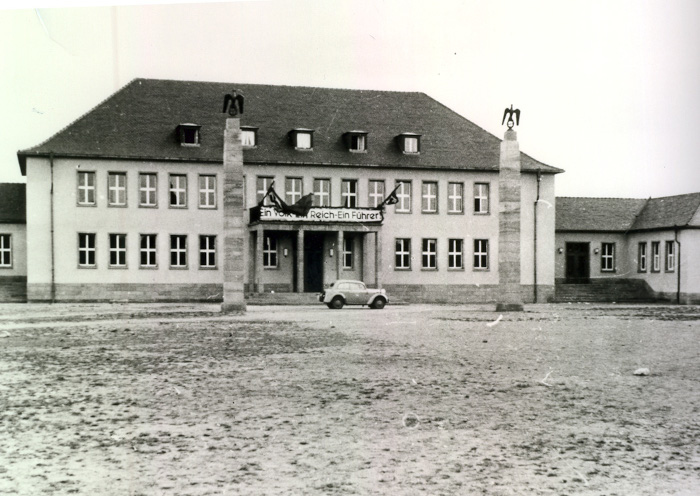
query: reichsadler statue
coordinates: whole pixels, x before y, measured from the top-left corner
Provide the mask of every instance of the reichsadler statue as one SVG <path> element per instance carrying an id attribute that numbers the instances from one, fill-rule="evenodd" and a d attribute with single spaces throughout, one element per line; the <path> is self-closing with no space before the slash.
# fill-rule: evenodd
<path id="1" fill-rule="evenodd" d="M 235 117 L 243 113 L 244 107 L 244 98 L 239 90 L 234 89 L 231 94 L 227 94 L 224 99 L 223 113 L 228 112 L 231 117 Z"/>

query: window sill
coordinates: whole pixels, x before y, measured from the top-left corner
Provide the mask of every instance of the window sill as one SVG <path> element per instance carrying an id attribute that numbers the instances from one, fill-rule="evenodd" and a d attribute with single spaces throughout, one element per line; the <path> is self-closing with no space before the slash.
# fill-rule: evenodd
<path id="1" fill-rule="evenodd" d="M 488 272 L 491 270 L 488 268 L 481 268 L 473 267 L 473 271 L 476 272 Z"/>
<path id="2" fill-rule="evenodd" d="M 200 266 L 199 269 L 202 270 L 218 270 L 218 267 L 216 266 Z"/>
<path id="3" fill-rule="evenodd" d="M 295 147 L 295 150 L 301 152 L 312 152 L 313 150 L 313 148 L 303 148 Z"/>
<path id="4" fill-rule="evenodd" d="M 95 207 L 98 205 L 95 203 L 77 203 L 76 205 L 79 207 Z"/>
<path id="5" fill-rule="evenodd" d="M 490 212 L 486 211 L 488 212 L 474 212 L 474 215 L 485 216 L 491 215 L 490 214 Z"/>
<path id="6" fill-rule="evenodd" d="M 107 204 L 108 208 L 126 208 L 129 206 L 126 204 Z"/>
<path id="7" fill-rule="evenodd" d="M 200 205 L 199 208 L 199 209 L 204 210 L 217 210 L 217 206 L 204 206 Z"/>
<path id="8" fill-rule="evenodd" d="M 190 268 L 187 266 L 170 266 L 169 269 L 172 270 L 187 270 Z"/>
<path id="9" fill-rule="evenodd" d="M 128 266 L 124 265 L 108 265 L 108 269 L 113 270 L 124 270 L 128 269 Z"/>
<path id="10" fill-rule="evenodd" d="M 430 215 L 436 215 L 440 213 L 437 210 L 433 211 L 423 211 L 422 209 L 421 213 L 423 214 Z"/>
<path id="11" fill-rule="evenodd" d="M 352 153 L 365 154 L 367 153 L 367 150 L 359 150 L 349 149 L 348 151 Z"/>
<path id="12" fill-rule="evenodd" d="M 438 268 L 436 267 L 434 268 L 421 268 L 421 271 L 430 272 L 437 272 L 438 270 Z"/>
<path id="13" fill-rule="evenodd" d="M 408 268 L 395 267 L 394 270 L 397 271 L 411 271 L 412 269 L 410 267 Z"/>
<path id="14" fill-rule="evenodd" d="M 187 143 L 181 142 L 180 145 L 182 147 L 200 147 L 200 144 L 198 143 Z"/>
<path id="15" fill-rule="evenodd" d="M 466 270 L 463 267 L 461 268 L 448 268 L 447 271 L 450 272 L 463 272 Z"/>
<path id="16" fill-rule="evenodd" d="M 154 266 L 139 266 L 139 269 L 148 270 L 157 270 L 158 268 L 158 266 L 156 265 Z"/>
<path id="17" fill-rule="evenodd" d="M 87 266 L 83 266 L 79 265 L 78 268 L 79 269 L 85 269 L 92 270 L 97 269 L 97 266 L 95 265 Z"/>
<path id="18" fill-rule="evenodd" d="M 462 211 L 448 211 L 447 214 L 450 215 L 462 215 L 465 213 Z"/>
<path id="19" fill-rule="evenodd" d="M 157 204 L 151 205 L 147 205 L 139 204 L 139 208 L 158 208 L 158 206 Z"/>
<path id="20" fill-rule="evenodd" d="M 189 208 L 187 206 L 187 205 L 182 206 L 176 205 L 169 205 L 169 208 L 172 209 L 177 209 L 181 210 Z"/>

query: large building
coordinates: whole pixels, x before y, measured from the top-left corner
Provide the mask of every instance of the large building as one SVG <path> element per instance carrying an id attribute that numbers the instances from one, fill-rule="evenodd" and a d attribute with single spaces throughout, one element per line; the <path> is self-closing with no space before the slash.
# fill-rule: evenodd
<path id="1" fill-rule="evenodd" d="M 548 301 L 554 294 L 555 262 L 555 174 L 562 171 L 520 153 L 516 183 L 505 185 L 499 174 L 501 140 L 422 93 L 193 82 L 136 79 L 40 145 L 18 152 L 21 173 L 27 177 L 26 252 L 14 233 L 14 259 L 27 258 L 12 269 L 26 272 L 28 301 L 113 301 L 222 300 L 223 266 L 224 187 L 223 174 L 224 131 L 228 115 L 221 110 L 225 95 L 236 89 L 246 97 L 240 123 L 243 157 L 246 236 L 244 242 L 246 292 L 316 292 L 336 279 L 360 279 L 407 301 L 484 302 L 499 300 L 499 246 L 502 191 L 516 189 L 519 196 L 519 277 L 523 302 Z M 263 198 L 271 186 L 290 205 L 311 193 L 314 207 L 306 216 L 283 215 Z M 377 209 L 394 190 L 398 203 Z"/>

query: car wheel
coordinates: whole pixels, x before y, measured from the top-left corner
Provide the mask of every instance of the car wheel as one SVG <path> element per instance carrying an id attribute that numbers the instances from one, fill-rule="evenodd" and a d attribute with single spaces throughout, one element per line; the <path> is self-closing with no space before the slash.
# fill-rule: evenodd
<path id="1" fill-rule="evenodd" d="M 382 298 L 377 298 L 373 303 L 372 305 L 371 305 L 373 309 L 382 309 L 384 308 L 386 304 L 386 300 Z"/>
<path id="2" fill-rule="evenodd" d="M 344 300 L 340 297 L 334 297 L 329 306 L 333 309 L 342 309 L 344 305 Z"/>

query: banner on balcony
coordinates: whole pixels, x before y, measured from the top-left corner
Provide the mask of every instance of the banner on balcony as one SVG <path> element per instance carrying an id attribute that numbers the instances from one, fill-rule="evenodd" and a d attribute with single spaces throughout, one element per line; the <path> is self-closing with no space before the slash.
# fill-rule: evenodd
<path id="1" fill-rule="evenodd" d="M 363 208 L 323 207 L 311 207 L 305 215 L 300 215 L 292 213 L 286 213 L 273 206 L 259 206 L 259 220 L 262 222 L 268 221 L 307 222 L 317 222 L 368 223 L 381 223 L 383 219 L 382 211 L 377 209 Z"/>

